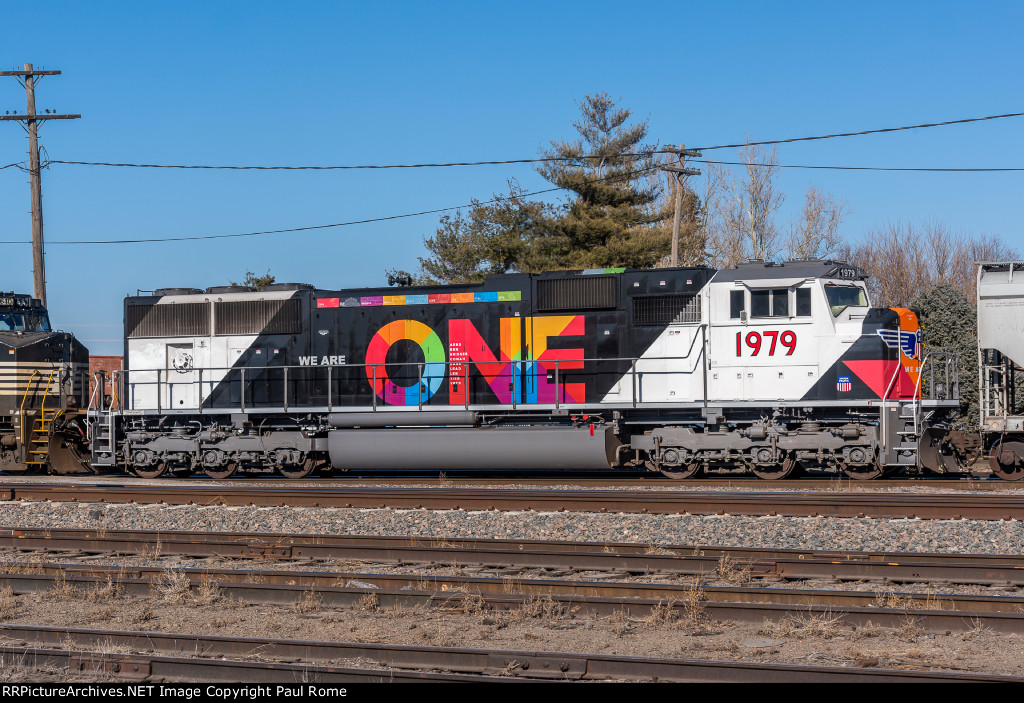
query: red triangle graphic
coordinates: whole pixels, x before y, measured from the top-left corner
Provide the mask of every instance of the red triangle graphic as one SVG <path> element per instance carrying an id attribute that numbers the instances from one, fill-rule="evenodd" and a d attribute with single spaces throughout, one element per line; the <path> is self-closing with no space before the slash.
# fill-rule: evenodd
<path id="1" fill-rule="evenodd" d="M 890 397 L 897 394 L 899 389 L 899 380 L 893 383 L 893 376 L 899 365 L 899 361 L 893 360 L 873 360 L 869 361 L 844 361 L 843 363 L 874 392 L 881 399 L 888 388 Z"/>

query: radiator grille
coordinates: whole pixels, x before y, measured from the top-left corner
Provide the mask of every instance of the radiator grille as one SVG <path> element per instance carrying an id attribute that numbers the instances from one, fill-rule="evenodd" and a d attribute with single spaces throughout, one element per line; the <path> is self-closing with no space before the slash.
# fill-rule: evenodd
<path id="1" fill-rule="evenodd" d="M 633 322 L 637 325 L 665 325 L 675 323 L 701 323 L 701 297 L 697 294 L 676 294 L 673 295 L 639 296 L 633 298 Z"/>
<path id="2" fill-rule="evenodd" d="M 296 334 L 302 332 L 301 309 L 300 299 L 286 299 L 284 300 L 249 300 L 222 302 L 215 303 L 215 335 L 282 334 Z"/>
<path id="3" fill-rule="evenodd" d="M 538 310 L 543 311 L 582 310 L 615 308 L 617 304 L 617 276 L 576 276 L 571 278 L 555 279 L 538 279 Z"/>
<path id="4" fill-rule="evenodd" d="M 129 305 L 126 311 L 126 333 L 129 338 L 152 337 L 171 337 L 208 336 L 210 328 L 210 304 L 206 302 L 196 303 Z"/>

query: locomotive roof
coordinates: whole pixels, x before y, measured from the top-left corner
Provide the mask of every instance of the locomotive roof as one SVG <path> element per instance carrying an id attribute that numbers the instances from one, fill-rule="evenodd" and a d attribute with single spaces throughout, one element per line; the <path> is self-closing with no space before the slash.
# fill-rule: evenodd
<path id="1" fill-rule="evenodd" d="M 745 262 L 728 269 L 719 270 L 714 279 L 715 282 L 729 282 L 753 279 L 763 280 L 774 279 L 835 278 L 854 280 L 862 280 L 868 277 L 855 266 L 841 262 L 829 260 L 795 260 L 781 263 L 758 261 Z"/>

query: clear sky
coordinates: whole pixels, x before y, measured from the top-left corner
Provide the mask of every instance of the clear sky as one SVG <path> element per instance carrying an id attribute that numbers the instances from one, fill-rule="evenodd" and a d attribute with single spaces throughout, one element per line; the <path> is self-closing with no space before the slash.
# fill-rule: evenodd
<path id="1" fill-rule="evenodd" d="M 423 162 L 531 158 L 551 139 L 573 136 L 574 100 L 603 89 L 649 122 L 652 139 L 696 146 L 831 133 L 1024 111 L 1023 2 L 876 2 L 838 3 L 692 2 L 195 2 L 91 2 L 5 3 L 0 33 L 0 70 L 28 63 L 64 72 L 38 84 L 37 108 L 83 114 L 81 120 L 47 123 L 39 134 L 50 159 L 147 163 L 298 165 Z M 423 240 L 437 225 L 437 215 L 309 232 L 210 241 L 114 245 L 73 245 L 64 242 L 226 234 L 334 223 L 460 205 L 502 190 L 512 176 L 530 191 L 549 187 L 529 166 L 369 171 L 287 172 L 180 171 L 52 165 L 43 175 L 48 297 L 53 323 L 76 333 L 97 354 L 121 354 L 121 327 L 123 295 L 166 286 L 206 287 L 241 279 L 249 270 L 327 288 L 382 285 L 386 268 L 415 269 Z M 842 227 L 851 239 L 892 221 L 935 221 L 969 233 L 995 234 L 1024 252 L 1019 213 L 1024 173 L 964 174 L 803 171 L 785 171 L 778 182 L 788 197 L 779 219 L 795 218 L 811 183 L 845 200 L 852 211 Z M 1024 117 L 976 124 L 779 146 L 779 163 L 907 167 L 1023 167 Z M 29 190 L 24 172 L 0 169 L 0 240 L 30 241 Z M 32 292 L 31 246 L 0 244 L 0 289 Z M 27 139 L 16 122 L 0 122 L 0 166 L 26 159 Z M 0 112 L 25 109 L 24 89 L 12 78 L 0 78 Z"/>

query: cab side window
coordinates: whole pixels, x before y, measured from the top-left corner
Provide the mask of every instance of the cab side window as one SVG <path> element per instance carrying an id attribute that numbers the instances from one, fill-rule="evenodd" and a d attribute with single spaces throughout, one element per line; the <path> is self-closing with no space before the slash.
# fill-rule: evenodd
<path id="1" fill-rule="evenodd" d="M 741 313 L 745 310 L 744 303 L 744 290 L 735 290 L 730 292 L 730 319 L 741 319 Z"/>

